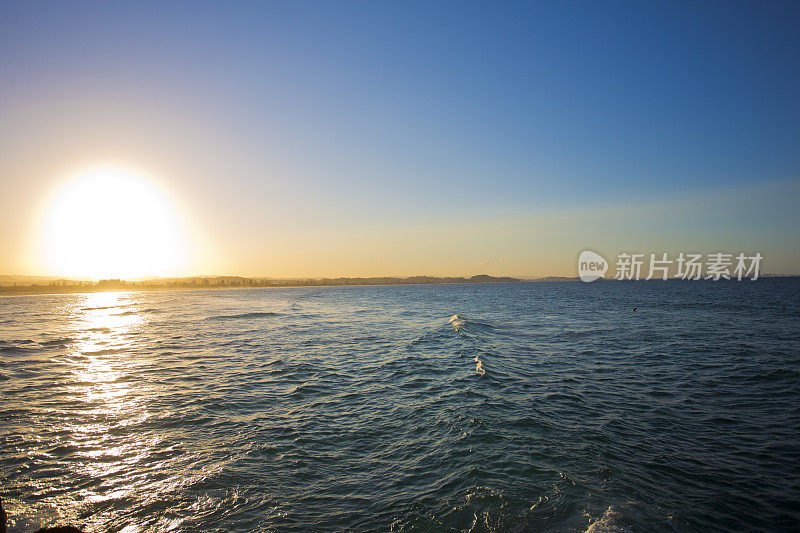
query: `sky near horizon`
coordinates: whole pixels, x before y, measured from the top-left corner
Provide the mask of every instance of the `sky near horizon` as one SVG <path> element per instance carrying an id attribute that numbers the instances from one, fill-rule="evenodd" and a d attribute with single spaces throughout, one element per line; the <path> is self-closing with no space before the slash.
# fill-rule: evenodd
<path id="1" fill-rule="evenodd" d="M 86 169 L 99 166 L 126 169 L 152 185 L 175 218 L 187 252 L 180 264 L 142 263 L 150 275 L 230 274 L 279 277 L 402 275 L 574 275 L 578 253 L 590 248 L 610 257 L 619 252 L 761 252 L 764 272 L 800 274 L 800 2 L 515 3 L 437 2 L 0 2 L 0 274 L 65 274 L 42 259 L 55 238 L 42 236 L 45 227 L 65 228 L 64 218 L 46 222 L 59 188 Z M 143 200 L 137 213 L 118 210 L 113 197 L 91 200 L 108 203 L 108 212 L 157 240 L 168 217 Z M 75 249 L 97 243 L 96 257 L 113 238 L 94 232 Z M 164 239 L 149 254 L 174 248 Z M 102 228 L 104 219 L 83 222 Z"/>

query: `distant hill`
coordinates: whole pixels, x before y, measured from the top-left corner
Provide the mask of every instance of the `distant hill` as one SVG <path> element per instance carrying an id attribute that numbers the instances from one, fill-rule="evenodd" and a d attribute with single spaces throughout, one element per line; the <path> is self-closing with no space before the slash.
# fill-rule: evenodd
<path id="1" fill-rule="evenodd" d="M 406 285 L 429 284 L 482 283 L 498 283 L 519 282 L 523 280 L 510 277 L 498 277 L 482 274 L 468 278 L 457 277 L 413 276 L 405 278 L 396 277 L 316 278 L 295 279 L 251 278 L 235 276 L 201 276 L 181 278 L 152 278 L 132 281 L 116 279 L 107 279 L 96 282 L 92 281 L 38 276 L 0 276 L 0 294 L 37 293 L 60 293 L 139 290 L 211 289 L 232 288 L 281 287 L 322 286 Z"/>
<path id="2" fill-rule="evenodd" d="M 63 280 L 76 281 L 80 278 L 69 278 L 53 276 L 37 276 L 15 275 L 0 275 L 0 285 L 13 284 L 49 283 L 49 282 L 57 280 Z"/>
<path id="3" fill-rule="evenodd" d="M 7 275 L 0 275 L 0 290 L 9 287 L 42 286 L 48 286 L 57 285 L 61 286 L 68 285 L 85 285 L 92 282 L 81 278 L 48 276 Z"/>
<path id="4" fill-rule="evenodd" d="M 482 283 L 513 282 L 519 282 L 523 280 L 510 277 L 496 277 L 484 274 L 480 275 L 476 275 L 469 278 L 468 277 L 468 281 L 474 283 Z"/>

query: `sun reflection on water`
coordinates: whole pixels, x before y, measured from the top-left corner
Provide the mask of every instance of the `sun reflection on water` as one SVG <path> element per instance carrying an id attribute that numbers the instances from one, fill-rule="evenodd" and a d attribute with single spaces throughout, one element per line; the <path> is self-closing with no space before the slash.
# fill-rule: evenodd
<path id="1" fill-rule="evenodd" d="M 141 354 L 137 354 L 136 338 L 145 321 L 135 299 L 128 293 L 95 293 L 85 295 L 75 303 L 71 323 L 75 339 L 64 359 L 72 378 L 67 385 L 69 396 L 76 401 L 76 416 L 65 417 L 64 429 L 69 433 L 69 442 L 64 443 L 76 450 L 70 467 L 78 476 L 97 480 L 83 488 L 77 496 L 82 506 L 94 506 L 106 501 L 123 498 L 134 489 L 134 480 L 129 474 L 133 466 L 149 455 L 155 443 L 150 439 L 131 434 L 121 428 L 140 422 L 148 416 L 142 401 L 142 391 L 133 391 L 131 384 Z"/>
<path id="2" fill-rule="evenodd" d="M 75 378 L 75 385 L 81 392 L 87 405 L 95 407 L 90 411 L 95 414 L 119 412 L 124 409 L 124 401 L 129 389 L 124 380 L 124 370 L 128 362 L 125 350 L 133 346 L 128 334 L 135 330 L 142 322 L 142 316 L 135 311 L 128 309 L 132 304 L 125 293 L 96 293 L 87 295 L 77 310 L 77 317 L 73 322 L 79 340 L 73 347 L 70 360 L 75 363 L 72 372 Z"/>

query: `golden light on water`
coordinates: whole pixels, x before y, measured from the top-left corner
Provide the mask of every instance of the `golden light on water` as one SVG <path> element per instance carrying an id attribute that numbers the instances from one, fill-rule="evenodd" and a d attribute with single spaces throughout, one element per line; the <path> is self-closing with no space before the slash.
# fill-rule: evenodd
<path id="1" fill-rule="evenodd" d="M 88 403 L 99 403 L 104 409 L 113 412 L 119 411 L 124 407 L 122 402 L 128 390 L 127 383 L 118 381 L 123 375 L 117 368 L 121 362 L 125 362 L 120 355 L 131 343 L 126 337 L 142 320 L 140 314 L 125 310 L 123 293 L 97 293 L 86 295 L 77 325 L 82 333 L 83 338 L 73 346 L 75 355 L 82 362 L 73 369 L 75 383 L 79 383 Z"/>
<path id="2" fill-rule="evenodd" d="M 159 440 L 152 435 L 140 435 L 124 430 L 128 426 L 140 423 L 150 415 L 146 406 L 148 395 L 141 385 L 137 389 L 131 388 L 131 378 L 143 361 L 141 355 L 136 355 L 138 334 L 148 321 L 136 304 L 136 300 L 126 293 L 95 293 L 74 297 L 59 311 L 68 319 L 64 333 L 70 340 L 66 352 L 50 361 L 61 366 L 64 378 L 53 385 L 64 393 L 65 403 L 49 408 L 50 423 L 57 436 L 51 440 L 34 439 L 37 443 L 30 454 L 37 461 L 51 461 L 55 468 L 68 469 L 75 478 L 82 480 L 79 489 L 71 484 L 74 479 L 65 477 L 50 485 L 40 481 L 29 483 L 27 487 L 47 494 L 35 502 L 5 501 L 12 515 L 34 517 L 34 522 L 51 523 L 83 522 L 89 530 L 97 530 L 109 505 L 103 502 L 120 500 L 135 490 L 140 479 L 134 474 L 136 466 L 148 462 Z M 118 530 L 133 533 L 142 530 L 135 521 Z M 170 478 L 169 485 L 176 482 Z"/>
<path id="3" fill-rule="evenodd" d="M 85 414 L 93 423 L 74 424 L 72 431 L 78 447 L 89 447 L 81 455 L 86 459 L 83 471 L 94 477 L 108 474 L 122 466 L 112 459 L 126 454 L 117 453 L 119 446 L 111 447 L 105 446 L 110 430 L 138 411 L 139 407 L 128 396 L 131 391 L 126 377 L 132 370 L 134 363 L 126 352 L 131 346 L 130 336 L 142 322 L 140 313 L 126 311 L 127 300 L 125 293 L 98 293 L 84 296 L 74 327 L 82 339 L 73 346 L 72 355 L 67 360 L 73 375 L 73 391 L 76 398 L 80 398 L 85 406 Z M 129 448 L 136 443 L 127 443 L 125 448 Z M 99 462 L 95 461 L 100 457 L 105 460 Z"/>
<path id="4" fill-rule="evenodd" d="M 149 275 L 177 275 L 186 266 L 186 236 L 177 210 L 164 193 L 152 182 L 135 172 L 119 168 L 98 168 L 76 174 L 62 185 L 45 210 L 41 246 L 42 258 L 50 273 L 63 276 L 130 279 Z"/>

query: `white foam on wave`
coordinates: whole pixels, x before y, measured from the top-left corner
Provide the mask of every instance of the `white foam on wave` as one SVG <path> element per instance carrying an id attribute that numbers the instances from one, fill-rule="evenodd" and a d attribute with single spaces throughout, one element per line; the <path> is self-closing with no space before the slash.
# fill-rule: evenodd
<path id="1" fill-rule="evenodd" d="M 453 327 L 454 331 L 457 332 L 466 324 L 467 320 L 463 317 L 455 313 L 449 320 L 449 324 Z M 478 355 L 475 355 L 474 361 L 476 364 L 475 372 L 481 376 L 485 376 L 485 371 L 483 367 L 483 364 Z"/>
<path id="2" fill-rule="evenodd" d="M 451 324 L 454 329 L 457 333 L 461 327 L 463 327 L 466 322 L 465 319 L 457 314 L 455 314 L 449 319 L 449 323 Z"/>
<path id="3" fill-rule="evenodd" d="M 481 360 L 480 360 L 478 356 L 477 356 L 473 359 L 476 363 L 476 371 L 479 375 L 484 376 L 485 374 L 485 370 L 483 369 L 483 365 Z"/>
<path id="4" fill-rule="evenodd" d="M 618 514 L 616 510 L 613 506 L 609 506 L 600 518 L 590 524 L 584 533 L 625 533 L 630 531 L 629 528 L 619 525 L 616 519 Z"/>

